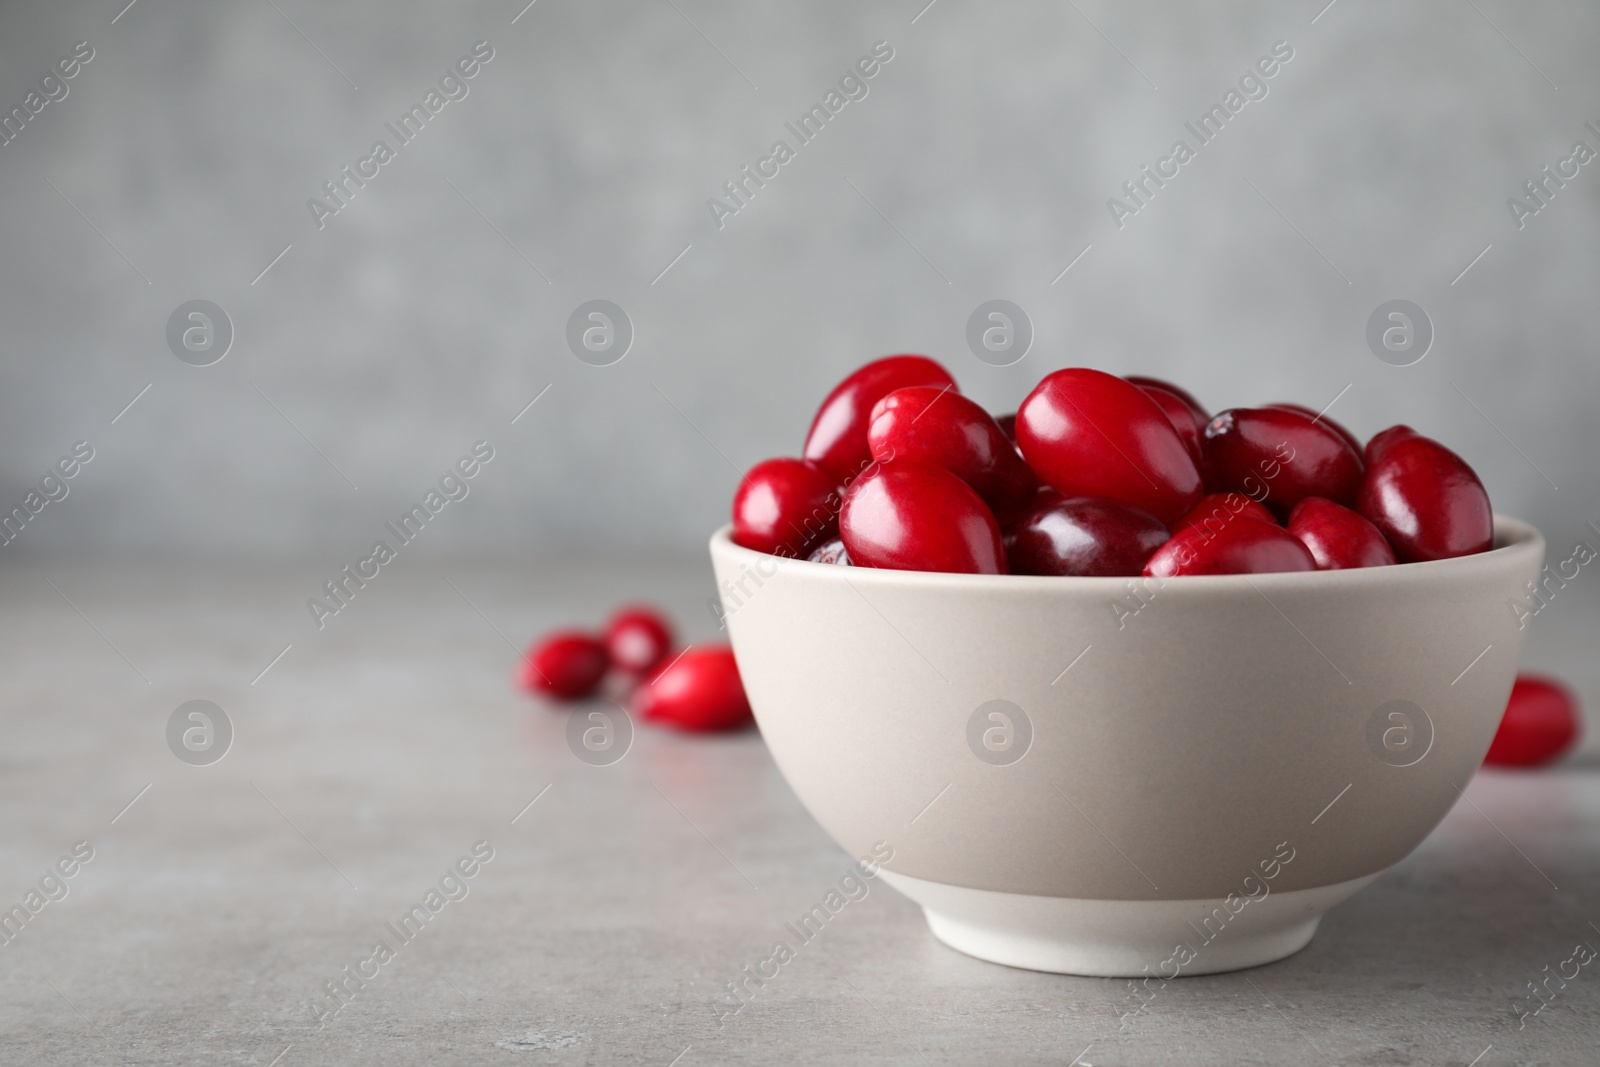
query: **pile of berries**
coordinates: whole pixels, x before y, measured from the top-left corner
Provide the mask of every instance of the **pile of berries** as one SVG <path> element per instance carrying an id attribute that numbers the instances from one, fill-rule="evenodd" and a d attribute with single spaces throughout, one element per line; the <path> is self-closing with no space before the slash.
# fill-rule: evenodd
<path id="1" fill-rule="evenodd" d="M 994 417 L 960 394 L 946 369 L 922 355 L 897 355 L 869 363 L 842 381 L 820 406 L 799 458 L 767 459 L 745 474 L 733 499 L 734 541 L 750 549 L 830 564 L 963 573 L 1160 577 L 1366 567 L 1449 558 L 1488 550 L 1494 533 L 1487 494 L 1471 467 L 1447 448 L 1405 426 L 1393 426 L 1363 443 L 1326 415 L 1289 403 L 1226 410 L 1213 417 L 1184 389 L 1163 381 L 1071 367 L 1045 376 L 1014 415 Z M 609 680 L 641 719 L 693 731 L 735 729 L 753 721 L 731 648 L 721 643 L 674 650 L 673 629 L 661 612 L 642 604 L 619 608 L 599 635 L 571 628 L 547 634 L 531 647 L 518 668 L 519 686 L 563 703 L 593 698 Z M 1574 745 L 1582 722 L 1575 695 L 1555 680 L 1521 675 L 1485 762 L 1505 766 L 1535 766 L 1553 761 Z"/>
<path id="2" fill-rule="evenodd" d="M 717 731 L 741 728 L 753 720 L 731 648 L 725 644 L 702 644 L 674 651 L 674 631 L 662 612 L 645 605 L 629 605 L 617 610 L 599 635 L 572 628 L 546 634 L 531 646 L 518 666 L 516 682 L 523 690 L 561 702 L 581 701 L 598 695 L 608 679 L 640 719 L 691 731 Z"/>
<path id="3" fill-rule="evenodd" d="M 835 387 L 817 412 L 799 458 L 766 459 L 745 473 L 733 500 L 733 540 L 762 552 L 834 564 L 958 573 L 1160 577 L 1352 568 L 1442 559 L 1484 551 L 1492 544 L 1492 514 L 1487 494 L 1473 470 L 1451 450 L 1405 426 L 1390 427 L 1365 444 L 1322 413 L 1287 403 L 1209 413 L 1188 392 L 1167 382 L 1076 367 L 1055 371 L 1039 382 L 1014 415 L 994 417 L 961 393 L 945 367 L 921 355 L 896 355 L 864 365 Z"/>

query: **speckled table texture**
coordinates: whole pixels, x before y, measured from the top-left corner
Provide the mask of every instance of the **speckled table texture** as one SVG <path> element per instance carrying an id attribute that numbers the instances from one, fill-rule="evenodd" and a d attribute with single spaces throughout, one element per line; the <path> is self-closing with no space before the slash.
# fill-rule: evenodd
<path id="1" fill-rule="evenodd" d="M 38 888 L 45 903 L 0 950 L 0 1064 L 622 1064 L 828 1063 L 1185 1064 L 1593 1064 L 1600 1056 L 1600 966 L 1573 963 L 1575 946 L 1600 940 L 1600 764 L 1592 747 L 1547 773 L 1483 773 L 1419 850 L 1327 918 L 1308 949 L 1266 968 L 1171 982 L 1143 1003 L 1125 981 L 1036 974 L 980 962 L 936 943 L 915 906 L 879 882 L 836 915 L 737 1012 L 718 1017 L 726 985 L 768 954 L 789 923 L 834 887 L 850 860 L 801 809 L 756 733 L 701 739 L 641 728 L 627 757 L 606 768 L 580 763 L 565 744 L 565 715 L 515 693 L 508 683 L 518 644 L 556 622 L 596 623 L 620 599 L 652 597 L 676 612 L 691 640 L 714 635 L 704 559 L 532 569 L 416 558 L 371 585 L 321 632 L 305 616 L 304 600 L 321 581 L 317 565 L 23 566 L 0 571 L 3 634 L 0 891 L 7 908 Z M 1594 705 L 1600 698 L 1588 604 L 1567 603 L 1565 616 L 1535 628 L 1527 661 L 1566 674 Z M 167 746 L 168 716 L 188 699 L 214 700 L 235 731 L 227 757 L 206 767 L 182 763 Z M 432 891 L 438 912 L 406 941 L 391 928 Z M 50 875 L 81 841 L 93 857 Z"/>

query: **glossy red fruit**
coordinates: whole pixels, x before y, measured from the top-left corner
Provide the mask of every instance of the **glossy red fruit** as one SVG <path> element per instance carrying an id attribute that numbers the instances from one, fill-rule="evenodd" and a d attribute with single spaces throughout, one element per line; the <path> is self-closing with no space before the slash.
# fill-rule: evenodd
<path id="1" fill-rule="evenodd" d="M 1234 521 L 1214 533 L 1203 525 L 1191 526 L 1177 533 L 1152 555 L 1144 569 L 1144 574 L 1159 577 L 1307 571 L 1316 570 L 1315 561 L 1303 544 L 1280 526 L 1257 521 Z"/>
<path id="2" fill-rule="evenodd" d="M 592 635 L 574 630 L 563 630 L 547 634 L 528 650 L 519 667 L 518 683 L 527 691 L 561 700 L 581 700 L 593 694 L 599 686 L 609 666 L 609 657 L 604 644 Z"/>
<path id="3" fill-rule="evenodd" d="M 781 556 L 803 558 L 815 544 L 835 534 L 840 500 L 834 478 L 818 464 L 793 458 L 775 458 L 758 463 L 743 476 L 732 503 L 733 540 L 744 547 Z"/>
<path id="4" fill-rule="evenodd" d="M 1366 464 L 1370 467 L 1395 443 L 1406 438 L 1419 436 L 1415 430 L 1405 424 L 1398 424 L 1381 431 L 1368 441 L 1363 453 Z"/>
<path id="5" fill-rule="evenodd" d="M 848 566 L 852 565 L 847 551 L 842 540 L 837 537 L 820 545 L 812 551 L 807 560 L 812 562 Z"/>
<path id="6" fill-rule="evenodd" d="M 1306 415 L 1323 425 L 1327 426 L 1342 437 L 1358 455 L 1364 455 L 1363 445 L 1357 437 L 1341 424 L 1324 414 L 1303 405 L 1287 402 L 1267 404 L 1265 407 L 1291 411 Z"/>
<path id="7" fill-rule="evenodd" d="M 1012 445 L 1016 446 L 1016 413 L 997 415 L 995 421 Z"/>
<path id="8" fill-rule="evenodd" d="M 661 613 L 646 605 L 629 605 L 615 612 L 605 628 L 604 641 L 612 666 L 629 674 L 643 675 L 655 668 L 669 652 L 674 640 L 671 625 Z"/>
<path id="9" fill-rule="evenodd" d="M 1402 563 L 1449 558 L 1485 551 L 1492 546 L 1493 517 L 1487 493 L 1474 472 L 1460 457 L 1436 441 L 1397 426 L 1375 437 L 1368 448 L 1374 458 L 1360 486 L 1356 509 L 1384 534 Z"/>
<path id="10" fill-rule="evenodd" d="M 1379 530 L 1358 513 L 1323 498 L 1310 497 L 1301 501 L 1290 514 L 1286 528 L 1303 543 L 1315 559 L 1318 569 L 1327 570 L 1394 565 L 1397 560 L 1392 548 Z"/>
<path id="11" fill-rule="evenodd" d="M 1286 518 L 1295 505 L 1308 496 L 1320 496 L 1351 507 L 1360 486 L 1364 465 L 1360 454 L 1335 431 L 1305 414 L 1280 408 L 1238 408 L 1221 412 L 1207 426 L 1204 445 L 1208 474 L 1220 489 L 1242 492 L 1260 501 L 1280 519 Z"/>
<path id="12" fill-rule="evenodd" d="M 1173 533 L 1191 526 L 1203 525 L 1212 530 L 1217 530 L 1236 519 L 1243 519 L 1265 522 L 1272 525 L 1279 525 L 1276 517 L 1258 502 L 1240 493 L 1212 493 L 1203 497 L 1197 505 L 1171 527 Z"/>
<path id="13" fill-rule="evenodd" d="M 1168 381 L 1148 376 L 1126 376 L 1125 380 L 1143 389 L 1153 388 L 1160 389 L 1178 397 L 1191 411 L 1202 428 L 1211 418 L 1206 408 L 1187 390 Z"/>
<path id="14" fill-rule="evenodd" d="M 1502 721 L 1485 758 L 1486 765 L 1531 767 L 1552 761 L 1570 748 L 1580 732 L 1581 715 L 1576 695 L 1554 679 L 1519 673 L 1512 690 Z"/>
<path id="15" fill-rule="evenodd" d="M 862 473 L 871 461 L 867 437 L 872 408 L 883 397 L 896 389 L 914 386 L 956 389 L 955 381 L 940 364 L 924 356 L 907 354 L 887 357 L 866 364 L 844 379 L 826 398 L 814 418 L 801 455 L 818 463 L 829 472 L 835 483 L 847 483 Z"/>
<path id="16" fill-rule="evenodd" d="M 1110 374 L 1086 368 L 1069 368 L 1048 374 L 1026 398 L 1018 412 L 1018 440 L 1026 460 L 1041 479 L 1066 497 L 1103 496 L 1121 500 L 1151 513 L 1166 523 L 1190 511 L 1202 494 L 1201 478 L 1194 458 L 1159 404 L 1138 387 Z"/>
<path id="17" fill-rule="evenodd" d="M 686 731 L 722 731 L 740 728 L 752 722 L 752 715 L 731 647 L 724 644 L 692 646 L 670 662 L 635 691 L 633 702 L 635 714 L 648 721 L 670 725 Z"/>
<path id="18" fill-rule="evenodd" d="M 1035 508 L 1005 532 L 1008 563 L 1012 574 L 1099 576 L 1139 576 L 1147 559 L 1170 537 L 1167 528 L 1151 514 L 1123 502 L 1107 498 L 1081 497 L 1051 502 Z"/>
<path id="19" fill-rule="evenodd" d="M 908 459 L 879 464 L 855 482 L 847 492 L 840 523 L 841 536 L 854 566 L 926 571 L 999 574 L 1007 570 L 999 528 L 991 512 L 978 495 L 959 478 L 940 467 Z"/>
<path id="20" fill-rule="evenodd" d="M 1154 385 L 1143 385 L 1139 388 L 1160 405 L 1168 419 L 1190 450 L 1197 464 L 1203 459 L 1202 443 L 1203 433 L 1208 420 L 1201 413 L 1196 411 L 1181 397 L 1167 388 Z"/>
<path id="21" fill-rule="evenodd" d="M 1039 481 L 993 418 L 979 405 L 952 390 L 910 386 L 888 394 L 875 405 L 868 436 L 873 459 L 883 461 L 902 459 L 932 463 L 951 472 L 968 484 L 1003 522 L 1024 512 L 1032 503 Z"/>

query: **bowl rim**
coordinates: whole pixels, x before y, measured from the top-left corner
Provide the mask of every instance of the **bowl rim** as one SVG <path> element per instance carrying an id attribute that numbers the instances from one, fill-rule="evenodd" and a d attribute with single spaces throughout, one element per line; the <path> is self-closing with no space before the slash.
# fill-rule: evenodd
<path id="1" fill-rule="evenodd" d="M 967 589 L 976 592 L 1080 592 L 1094 595 L 1121 594 L 1132 581 L 1159 581 L 1162 588 L 1205 590 L 1221 593 L 1247 589 L 1310 590 L 1357 589 L 1439 581 L 1469 576 L 1497 566 L 1519 566 L 1531 555 L 1542 561 L 1546 542 L 1538 528 L 1522 520 L 1495 512 L 1493 547 L 1487 551 L 1448 559 L 1352 569 L 1222 575 L 1190 575 L 1161 578 L 966 574 L 841 566 L 773 555 L 738 545 L 731 539 L 732 523 L 722 525 L 711 536 L 709 546 L 714 559 L 720 552 L 751 567 L 770 560 L 778 570 L 805 581 L 834 582 L 877 588 Z"/>

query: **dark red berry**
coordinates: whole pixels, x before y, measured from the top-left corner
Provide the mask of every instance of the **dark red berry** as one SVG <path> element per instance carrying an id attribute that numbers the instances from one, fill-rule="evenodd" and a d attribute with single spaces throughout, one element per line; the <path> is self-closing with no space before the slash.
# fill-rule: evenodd
<path id="1" fill-rule="evenodd" d="M 1415 430 L 1405 424 L 1398 424 L 1381 431 L 1368 441 L 1363 453 L 1364 459 L 1369 468 L 1395 443 L 1406 438 L 1421 436 Z"/>
<path id="2" fill-rule="evenodd" d="M 1165 387 L 1153 385 L 1141 385 L 1141 390 L 1158 404 L 1190 450 L 1197 464 L 1203 459 L 1202 436 L 1208 420 L 1201 413 L 1194 410 L 1176 393 Z"/>
<path id="3" fill-rule="evenodd" d="M 1102 576 L 1138 576 L 1152 553 L 1169 538 L 1168 530 L 1156 517 L 1134 506 L 1110 498 L 1080 497 L 1038 505 L 1006 530 L 1007 555 L 1012 574 Z"/>
<path id="4" fill-rule="evenodd" d="M 1336 431 L 1303 413 L 1276 408 L 1239 408 L 1221 412 L 1207 425 L 1204 446 L 1208 475 L 1220 490 L 1241 492 L 1260 501 L 1280 519 L 1286 518 L 1296 503 L 1309 496 L 1320 496 L 1348 506 L 1354 504 L 1364 467 L 1362 457 Z"/>
<path id="5" fill-rule="evenodd" d="M 1291 411 L 1306 415 L 1323 425 L 1327 426 L 1341 436 L 1359 456 L 1364 454 L 1363 447 L 1359 439 L 1344 426 L 1326 415 L 1303 405 L 1286 402 L 1265 405 L 1265 407 Z"/>
<path id="6" fill-rule="evenodd" d="M 1475 473 L 1461 458 L 1441 444 L 1399 425 L 1375 437 L 1368 447 L 1372 460 L 1360 485 L 1356 509 L 1384 534 L 1402 563 L 1449 558 L 1485 551 L 1493 544 L 1493 515 L 1487 494 Z"/>
<path id="7" fill-rule="evenodd" d="M 1318 569 L 1327 570 L 1393 565 L 1397 560 L 1392 548 L 1379 530 L 1356 512 L 1322 498 L 1308 497 L 1295 506 L 1286 528 L 1303 543 L 1316 561 Z"/>
<path id="8" fill-rule="evenodd" d="M 1126 376 L 1125 380 L 1142 389 L 1154 388 L 1162 390 L 1179 398 L 1192 412 L 1198 424 L 1202 427 L 1210 420 L 1210 415 L 1205 407 L 1196 399 L 1194 395 L 1178 385 L 1162 379 L 1145 376 Z"/>

